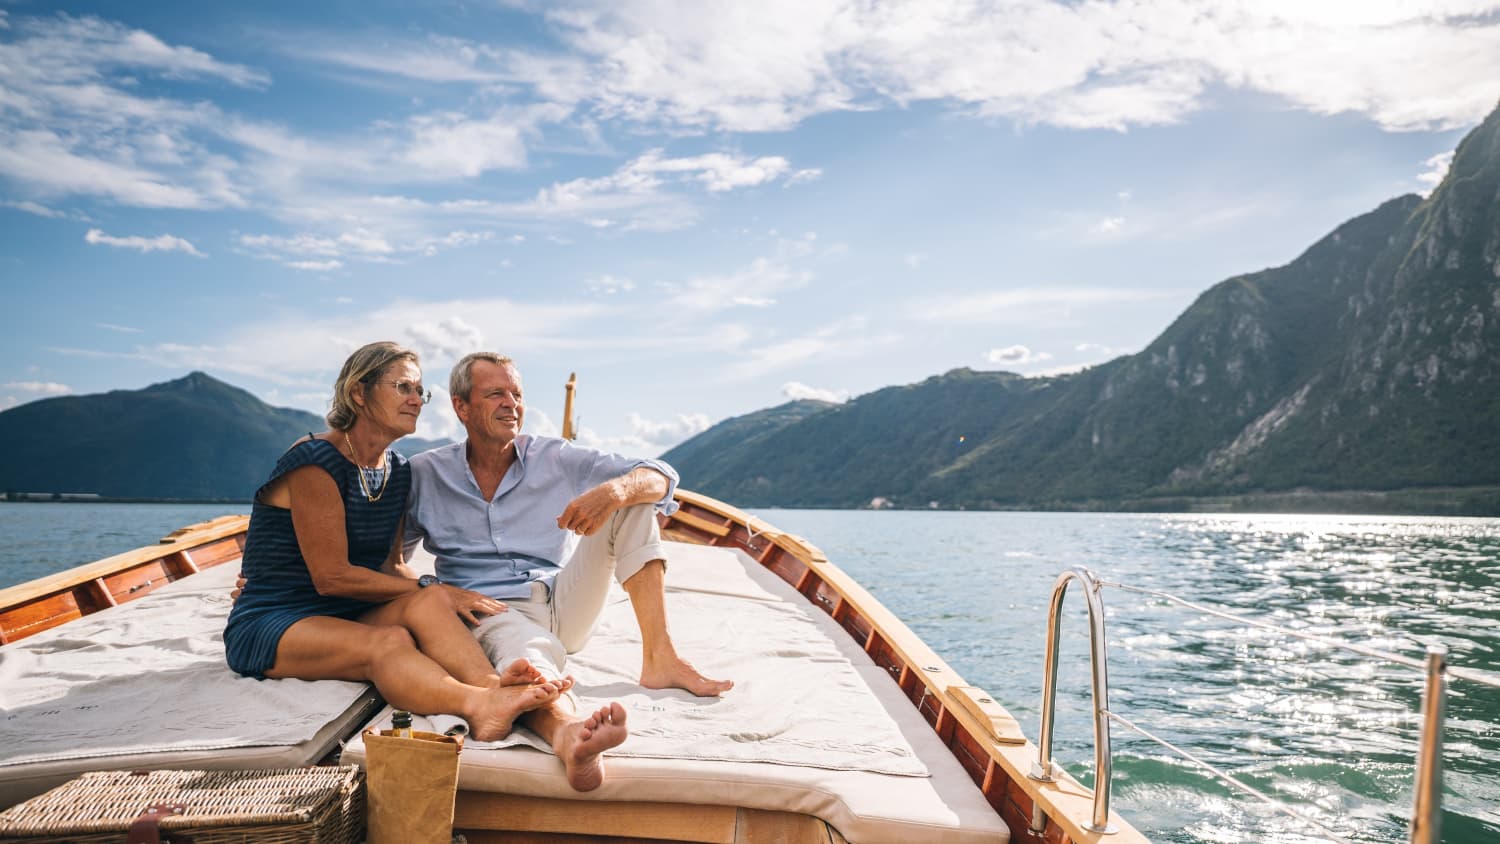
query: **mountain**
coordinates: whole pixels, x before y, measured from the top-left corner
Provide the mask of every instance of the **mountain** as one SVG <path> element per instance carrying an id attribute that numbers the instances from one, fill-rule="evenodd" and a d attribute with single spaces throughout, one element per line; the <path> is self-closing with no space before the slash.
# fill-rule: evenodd
<path id="1" fill-rule="evenodd" d="M 1434 496 L 1477 495 L 1494 508 L 1500 483 L 1500 114 L 1498 110 L 1460 143 L 1445 181 L 1428 197 L 1402 196 L 1343 224 L 1286 265 L 1228 279 L 1207 290 L 1143 351 L 1071 375 L 1043 378 L 961 369 L 913 385 L 886 388 L 810 414 L 755 415 L 725 421 L 663 455 L 682 473 L 684 485 L 747 506 L 861 506 L 880 496 L 903 506 L 990 507 L 1124 507 L 1208 497 L 1431 490 Z"/>
<path id="2" fill-rule="evenodd" d="M 327 428 L 322 418 L 301 410 L 271 407 L 249 393 L 198 371 L 181 378 L 133 391 L 119 390 L 101 394 L 43 399 L 0 412 L 0 440 L 18 445 L 0 466 L 0 492 L 85 492 L 107 497 L 248 500 L 264 480 L 280 454 L 299 437 Z M 406 438 L 396 446 L 406 454 L 437 444 Z"/>

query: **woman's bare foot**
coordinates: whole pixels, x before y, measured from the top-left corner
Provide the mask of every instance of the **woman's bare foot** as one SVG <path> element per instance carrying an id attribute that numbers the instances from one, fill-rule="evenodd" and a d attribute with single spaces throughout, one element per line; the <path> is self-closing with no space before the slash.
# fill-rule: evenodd
<path id="1" fill-rule="evenodd" d="M 676 688 L 683 689 L 697 696 L 718 696 L 732 688 L 734 684 L 732 680 L 715 680 L 702 675 L 693 665 L 673 654 L 668 656 L 644 660 L 640 681 L 641 686 L 653 689 Z"/>
<path id="2" fill-rule="evenodd" d="M 493 741 L 506 737 L 511 731 L 515 719 L 525 712 L 545 706 L 558 698 L 560 691 L 555 684 L 545 682 L 526 685 L 510 685 L 484 689 L 476 704 L 474 714 L 464 716 L 469 725 L 469 736 L 476 741 Z"/>
<path id="3" fill-rule="evenodd" d="M 529 685 L 541 682 L 544 678 L 541 672 L 525 658 L 518 658 L 499 672 L 499 685 L 505 686 L 522 685 Z"/>
<path id="4" fill-rule="evenodd" d="M 627 739 L 626 712 L 618 702 L 613 702 L 592 713 L 587 719 L 569 722 L 559 730 L 553 750 L 564 765 L 569 784 L 577 791 L 588 791 L 597 789 L 605 779 L 601 756 L 603 752 L 619 745 Z"/>

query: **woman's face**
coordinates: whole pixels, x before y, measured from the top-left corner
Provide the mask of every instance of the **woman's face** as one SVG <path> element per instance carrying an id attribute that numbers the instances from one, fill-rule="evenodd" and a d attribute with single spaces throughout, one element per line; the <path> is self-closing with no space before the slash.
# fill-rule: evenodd
<path id="1" fill-rule="evenodd" d="M 420 367 L 408 360 L 401 360 L 389 366 L 380 374 L 365 397 L 364 414 L 370 421 L 387 430 L 397 438 L 414 433 L 424 403 L 422 397 L 424 389 Z"/>

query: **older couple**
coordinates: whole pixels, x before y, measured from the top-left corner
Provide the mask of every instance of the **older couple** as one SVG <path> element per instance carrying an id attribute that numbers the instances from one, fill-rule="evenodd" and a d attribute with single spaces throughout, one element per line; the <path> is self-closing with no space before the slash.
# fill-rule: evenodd
<path id="1" fill-rule="evenodd" d="M 494 740 L 522 722 L 551 744 L 575 789 L 591 790 L 604 781 L 600 753 L 626 740 L 626 711 L 616 702 L 582 716 L 574 712 L 563 661 L 590 638 L 613 576 L 628 592 L 643 635 L 641 684 L 649 688 L 681 688 L 698 695 L 719 695 L 733 683 L 706 678 L 676 653 L 666 623 L 663 579 L 665 564 L 654 512 L 670 512 L 677 475 L 667 464 L 584 449 L 560 439 L 521 434 L 525 405 L 519 372 L 510 359 L 482 351 L 459 360 L 449 381 L 453 405 L 468 434 L 467 441 L 405 459 L 389 446 L 412 431 L 429 397 L 415 353 L 391 343 L 373 343 L 354 352 L 339 374 L 327 432 L 310 434 L 287 450 L 255 497 L 242 566 L 245 583 L 224 631 L 228 665 L 240 674 L 264 678 L 369 680 L 398 709 L 463 717 L 476 740 Z M 416 577 L 403 562 L 403 551 L 420 543 L 437 557 L 437 576 Z"/>

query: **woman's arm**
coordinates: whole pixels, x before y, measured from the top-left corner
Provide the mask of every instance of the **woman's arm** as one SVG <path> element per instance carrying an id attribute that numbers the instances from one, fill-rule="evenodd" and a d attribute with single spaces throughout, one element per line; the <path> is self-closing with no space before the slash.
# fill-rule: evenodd
<path id="1" fill-rule="evenodd" d="M 395 576 L 415 580 L 418 575 L 404 562 L 403 543 L 405 517 L 404 515 L 398 524 L 392 547 L 382 566 L 381 571 Z"/>
<path id="2" fill-rule="evenodd" d="M 343 597 L 373 602 L 385 602 L 419 589 L 415 580 L 354 565 L 349 562 L 343 501 L 336 483 L 330 474 L 315 466 L 304 466 L 287 473 L 285 490 L 288 497 L 295 534 L 315 587 L 321 595 Z M 399 544 L 392 550 L 399 556 Z M 399 529 L 396 535 L 398 544 L 401 534 Z"/>

